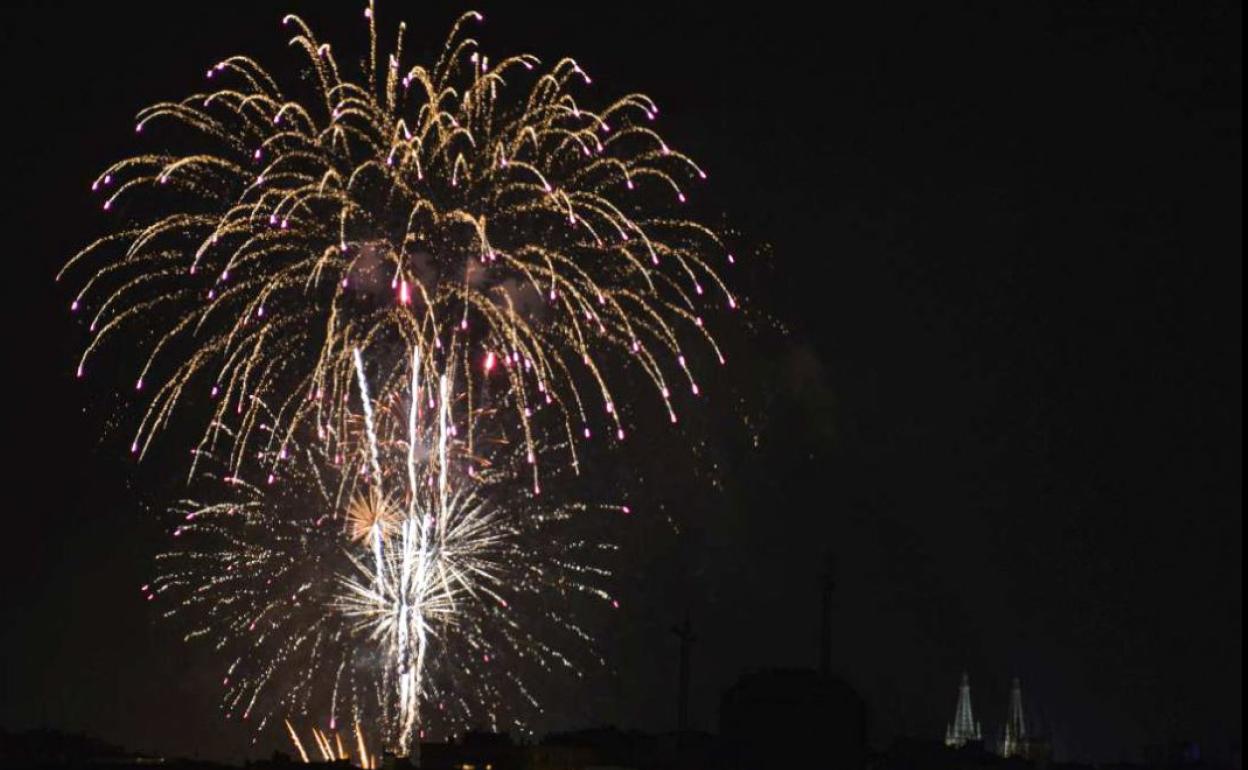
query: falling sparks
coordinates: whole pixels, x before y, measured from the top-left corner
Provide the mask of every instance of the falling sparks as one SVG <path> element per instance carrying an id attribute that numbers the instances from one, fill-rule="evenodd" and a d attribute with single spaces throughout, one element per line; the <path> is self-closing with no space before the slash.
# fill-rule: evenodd
<path id="1" fill-rule="evenodd" d="M 431 369 L 447 351 L 492 350 L 524 358 L 526 366 L 508 371 L 509 389 L 550 396 L 549 409 L 525 413 L 530 397 L 512 400 L 529 440 L 561 433 L 569 461 L 577 463 L 577 432 L 593 402 L 620 401 L 602 365 L 612 357 L 630 360 L 662 394 L 688 370 L 671 366 L 697 340 L 721 354 L 698 308 L 703 301 L 735 307 L 738 302 L 711 265 L 731 257 L 712 229 L 674 213 L 663 194 L 703 175 L 693 160 L 672 148 L 651 126 L 658 107 L 645 95 L 631 94 L 590 112 L 572 92 L 590 80 L 574 60 L 560 60 L 524 92 L 522 75 L 540 64 L 532 55 L 510 57 L 481 72 L 454 55 L 477 47 L 460 33 L 475 13 L 459 20 L 436 67 L 402 65 L 401 45 L 388 59 L 396 66 L 368 69 L 361 81 L 348 80 L 329 48 L 295 15 L 285 19 L 321 93 L 306 104 L 284 95 L 278 79 L 248 57 L 231 57 L 209 70 L 221 90 L 147 108 L 138 117 L 141 126 L 197 138 L 201 151 L 183 155 L 160 152 L 128 158 L 105 169 L 92 186 L 111 189 L 105 208 L 156 187 L 155 216 L 101 238 L 76 255 L 61 273 L 95 270 L 73 306 L 91 312 L 98 331 L 81 358 L 82 366 L 118 334 L 142 341 L 147 358 L 136 380 L 157 369 L 165 372 L 135 433 L 142 453 L 190 395 L 189 383 L 211 375 L 226 395 L 210 414 L 205 442 L 220 438 L 218 424 L 232 404 L 247 424 L 258 421 L 263 404 L 276 404 L 276 428 L 289 434 L 336 416 L 331 406 L 290 401 L 292 381 L 346 394 L 353 376 L 352 350 L 424 349 Z M 253 449 L 254 431 L 239 431 L 233 456 L 236 466 Z M 374 289 L 388 279 L 396 292 L 388 303 Z M 610 427 L 617 434 L 624 417 L 616 414 Z M 412 87 L 399 90 L 395 71 Z"/>
<path id="2" fill-rule="evenodd" d="M 353 719 L 357 762 L 371 767 L 366 730 L 388 749 L 405 755 L 436 722 L 461 731 L 508 702 L 540 708 L 526 677 L 531 671 L 580 670 L 555 636 L 592 651 L 592 640 L 570 609 L 580 599 L 621 607 L 601 585 L 612 575 L 600 562 L 614 547 L 580 529 L 590 507 L 563 499 L 560 481 L 581 473 L 580 448 L 596 434 L 623 442 L 635 395 L 615 383 L 622 364 L 635 370 L 676 422 L 673 392 L 699 394 L 696 347 L 725 360 L 712 334 L 713 308 L 740 304 L 711 264 L 735 263 L 716 232 L 688 217 L 689 185 L 707 174 L 654 131 L 659 106 L 633 93 L 594 111 L 584 105 L 592 77 L 570 58 L 546 67 L 529 54 L 491 62 L 463 29 L 485 19 L 473 11 L 459 18 L 435 63 L 405 63 L 402 25 L 393 51 L 381 56 L 372 1 L 365 12 L 370 48 L 362 74 L 353 77 L 300 17 L 283 18 L 316 92 L 301 102 L 285 93 L 280 80 L 248 56 L 230 57 L 206 70 L 209 91 L 140 111 L 134 129 L 145 137 L 175 135 L 188 154 L 157 151 L 116 162 L 91 182 L 105 209 L 136 218 L 75 254 L 60 275 L 86 275 L 70 310 L 89 317 L 93 335 L 75 370 L 84 378 L 88 360 L 119 336 L 142 354 L 133 389 L 147 401 L 130 448 L 141 459 L 182 407 L 206 416 L 187 474 L 198 495 L 176 505 L 176 542 L 144 596 L 191 620 L 189 638 L 208 637 L 234 658 L 223 684 L 225 713 L 263 725 L 280 718 L 303 760 L 348 756 L 334 721 L 305 745 L 291 721 L 320 708 Z"/>
<path id="3" fill-rule="evenodd" d="M 466 409 L 446 374 L 422 379 L 415 354 L 406 398 L 387 405 L 372 397 L 361 359 L 359 388 L 363 414 L 355 416 L 357 444 L 341 462 L 324 457 L 322 445 L 295 448 L 284 470 L 293 482 L 277 490 L 205 471 L 201 483 L 224 481 L 229 493 L 208 504 L 187 500 L 176 507 L 178 547 L 158 557 L 163 570 L 144 590 L 145 595 L 170 597 L 169 615 L 184 615 L 191 626 L 186 638 L 211 637 L 236 660 L 224 682 L 226 710 L 247 716 L 314 704 L 330 713 L 348 712 L 358 723 L 379 726 L 372 739 L 401 752 L 415 749 L 416 734 L 434 721 L 425 704 L 437 700 L 436 722 L 442 729 L 463 731 L 477 724 L 486 703 L 492 713 L 508 702 L 538 706 L 526 679 L 531 673 L 563 670 L 579 675 L 585 663 L 603 663 L 576 619 L 576 605 L 599 602 L 618 609 L 618 602 L 599 585 L 612 574 L 603 562 L 617 547 L 590 535 L 589 505 L 542 501 L 524 490 L 530 459 L 506 427 L 498 427 L 485 443 L 497 449 L 486 455 L 473 454 L 452 432 L 456 411 Z M 309 753 L 290 724 L 291 741 Z M 432 411 L 419 408 L 427 398 L 435 399 Z M 318 748 L 328 744 L 314 733 Z M 490 671 L 472 663 L 490 662 Z"/>

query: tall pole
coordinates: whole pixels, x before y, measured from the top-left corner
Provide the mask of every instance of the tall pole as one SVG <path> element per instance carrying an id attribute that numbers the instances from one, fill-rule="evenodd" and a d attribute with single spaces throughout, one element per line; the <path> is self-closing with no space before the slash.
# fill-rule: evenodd
<path id="1" fill-rule="evenodd" d="M 826 558 L 821 580 L 822 595 L 821 600 L 820 637 L 820 673 L 825 678 L 829 678 L 832 673 L 832 660 L 831 656 L 832 638 L 832 613 L 836 584 L 836 564 L 834 556 L 830 555 Z"/>
<path id="2" fill-rule="evenodd" d="M 672 633 L 676 635 L 680 641 L 680 648 L 677 713 L 678 738 L 683 744 L 683 738 L 688 729 L 688 715 L 690 682 L 691 650 L 695 637 L 693 632 L 690 614 L 686 612 L 685 618 L 681 624 L 672 628 Z"/>

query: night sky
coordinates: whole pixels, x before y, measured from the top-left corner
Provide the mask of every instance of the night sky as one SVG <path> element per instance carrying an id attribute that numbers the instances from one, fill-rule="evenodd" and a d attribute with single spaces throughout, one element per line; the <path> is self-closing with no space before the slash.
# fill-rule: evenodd
<path id="1" fill-rule="evenodd" d="M 731 364 L 679 431 L 650 419 L 634 446 L 598 459 L 604 495 L 634 478 L 639 517 L 659 523 L 637 536 L 619 587 L 625 606 L 603 629 L 614 669 L 572 685 L 543 729 L 606 723 L 664 731 L 674 724 L 676 646 L 668 628 L 689 609 L 699 638 L 694 657 L 694 726 L 715 729 L 719 693 L 748 668 L 817 665 L 817 578 L 829 553 L 838 561 L 835 667 L 870 703 L 873 742 L 885 746 L 894 735 L 943 736 L 963 669 L 971 674 L 978 714 L 995 737 L 1014 675 L 1064 757 L 1115 759 L 1173 739 L 1194 739 L 1219 756 L 1242 739 L 1242 112 L 1242 10 L 1238 2 L 1074 2 L 1004 10 L 991 3 L 780 13 L 781 3 L 728 12 L 728 4 L 637 0 L 613 4 L 483 3 L 487 51 L 577 57 L 604 98 L 642 89 L 664 108 L 663 133 L 712 172 L 696 203 L 716 224 L 730 224 L 743 266 L 728 278 L 749 301 L 748 326 L 728 334 Z M 83 385 L 72 374 L 87 333 L 68 312 L 72 289 L 51 279 L 67 257 L 110 225 L 89 194 L 90 180 L 109 162 L 137 149 L 132 116 L 144 105 L 199 89 L 207 65 L 242 52 L 289 72 L 296 61 L 277 22 L 294 9 L 340 49 L 363 50 L 362 2 L 73 3 L 25 0 L 3 9 L 5 146 L 6 547 L 0 561 L 0 726 L 80 729 L 138 750 L 239 760 L 285 741 L 272 730 L 252 749 L 247 728 L 225 722 L 215 708 L 221 661 L 182 642 L 138 591 L 164 538 L 150 510 L 177 490 L 173 439 L 148 466 L 135 468 L 126 449 L 141 406 L 111 384 L 130 380 L 134 357 L 115 347 Z M 460 5 L 437 0 L 381 2 L 383 29 L 408 18 L 417 50 L 438 44 Z"/>

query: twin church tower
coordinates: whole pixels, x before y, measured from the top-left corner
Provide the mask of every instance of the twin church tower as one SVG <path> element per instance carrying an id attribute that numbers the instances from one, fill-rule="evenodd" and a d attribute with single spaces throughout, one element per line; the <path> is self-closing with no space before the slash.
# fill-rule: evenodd
<path id="1" fill-rule="evenodd" d="M 1020 679 L 1015 678 L 1012 684 L 1000 755 L 1006 758 L 1036 759 L 1048 754 L 1048 743 L 1029 734 L 1023 704 Z M 976 721 L 972 707 L 969 676 L 964 673 L 961 681 L 954 720 L 946 728 L 945 745 L 952 748 L 960 748 L 972 743 L 980 743 L 984 741 L 982 723 Z"/>

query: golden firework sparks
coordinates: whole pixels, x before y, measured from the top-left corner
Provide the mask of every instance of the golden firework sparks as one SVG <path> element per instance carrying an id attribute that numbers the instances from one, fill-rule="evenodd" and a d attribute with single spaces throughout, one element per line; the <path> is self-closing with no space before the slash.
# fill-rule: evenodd
<path id="1" fill-rule="evenodd" d="M 168 136 L 187 152 L 153 151 L 113 163 L 92 182 L 104 209 L 124 223 L 74 256 L 60 273 L 86 276 L 71 310 L 88 315 L 92 337 L 77 367 L 82 378 L 93 356 L 117 338 L 143 352 L 133 383 L 147 402 L 131 450 L 141 458 L 181 406 L 196 406 L 208 416 L 189 471 L 192 482 L 214 483 L 212 502 L 182 501 L 174 536 L 186 542 L 160 558 L 166 569 L 143 591 L 152 602 L 168 592 L 198 621 L 186 638 L 209 637 L 234 656 L 223 682 L 225 713 L 265 724 L 276 715 L 307 715 L 320 688 L 329 690 L 330 730 L 311 733 L 325 759 L 345 754 L 335 725 L 341 710 L 354 719 L 361 762 L 370 763 L 360 723 L 379 724 L 385 744 L 401 753 L 416 747 L 431 713 L 461 727 L 509 696 L 539 706 L 519 668 L 580 670 L 540 629 L 551 625 L 581 643 L 592 637 L 556 603 L 580 595 L 619 606 L 598 584 L 611 574 L 596 562 L 610 547 L 591 537 L 558 538 L 586 507 L 543 498 L 543 480 L 578 473 L 584 442 L 626 440 L 630 407 L 615 362 L 641 374 L 675 423 L 683 391 L 697 398 L 699 360 L 685 352 L 695 341 L 722 366 L 709 311 L 740 306 L 719 273 L 735 261 L 715 231 L 680 211 L 707 172 L 656 132 L 660 108 L 642 93 L 599 101 L 589 75 L 571 58 L 545 66 L 531 54 L 491 60 L 463 30 L 485 20 L 475 11 L 461 17 L 433 62 L 409 61 L 401 23 L 389 54 L 381 52 L 373 1 L 368 2 L 369 54 L 361 74 L 344 70 L 335 51 L 295 15 L 282 20 L 305 63 L 304 78 L 286 84 L 248 56 L 232 56 L 209 67 L 203 91 L 141 110 L 135 131 Z M 288 719 L 285 726 L 305 762 L 308 754 Z"/>

